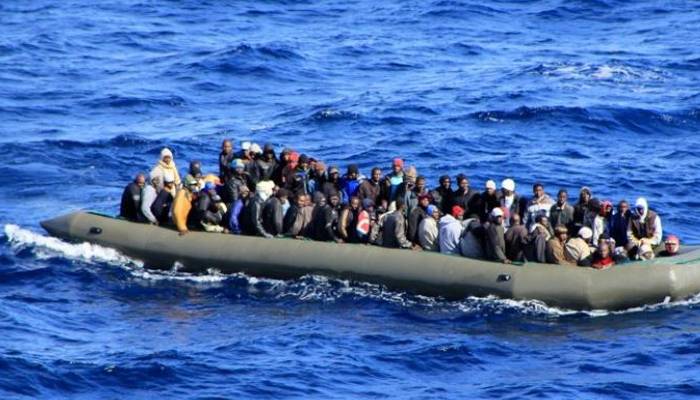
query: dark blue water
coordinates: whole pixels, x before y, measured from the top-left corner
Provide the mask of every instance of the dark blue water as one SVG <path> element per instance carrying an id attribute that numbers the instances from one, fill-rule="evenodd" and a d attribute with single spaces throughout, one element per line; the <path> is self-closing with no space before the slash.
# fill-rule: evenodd
<path id="1" fill-rule="evenodd" d="M 150 168 L 164 144 L 173 147 L 180 168 L 196 157 L 213 171 L 219 142 L 226 137 L 288 145 L 341 166 L 356 161 L 364 171 L 402 155 L 432 182 L 442 173 L 467 173 L 477 187 L 489 178 L 515 177 L 521 194 L 535 181 L 543 181 L 551 195 L 561 186 L 574 193 L 587 184 L 599 198 L 632 200 L 643 193 L 663 218 L 665 229 L 688 243 L 700 241 L 697 187 L 700 180 L 700 7 L 696 2 L 532 1 L 345 1 L 311 2 L 137 1 L 69 1 L 0 2 L 0 224 L 5 227 L 0 238 L 0 398 L 356 398 L 676 398 L 700 395 L 700 319 L 698 299 L 617 313 L 574 313 L 533 302 L 475 299 L 453 302 L 388 291 L 383 287 L 311 276 L 296 281 L 266 281 L 242 276 L 154 274 L 108 249 L 64 243 L 44 236 L 37 224 L 41 219 L 82 207 L 115 214 L 123 185 L 136 171 Z"/>

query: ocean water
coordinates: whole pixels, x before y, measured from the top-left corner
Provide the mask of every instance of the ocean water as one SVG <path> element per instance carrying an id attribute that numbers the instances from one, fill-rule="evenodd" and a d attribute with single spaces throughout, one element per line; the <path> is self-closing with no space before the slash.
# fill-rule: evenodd
<path id="1" fill-rule="evenodd" d="M 116 214 L 122 188 L 135 172 L 150 168 L 164 144 L 172 148 L 180 168 L 196 157 L 214 172 L 218 147 L 223 137 L 289 146 L 340 166 L 356 161 L 365 173 L 374 165 L 388 167 L 393 156 L 402 156 L 435 186 L 438 175 L 466 173 L 479 188 L 488 179 L 514 178 L 522 195 L 538 180 L 553 194 L 562 186 L 574 197 L 582 185 L 590 186 L 597 197 L 616 200 L 644 195 L 663 218 L 664 228 L 688 243 L 700 243 L 697 189 L 700 176 L 700 7 L 696 2 L 610 1 L 322 1 L 71 1 L 0 2 L 0 312 L 0 398 L 19 398 L 325 398 L 680 398 L 700 395 L 700 298 L 614 313 L 559 310 L 535 301 L 470 298 L 455 302 L 391 291 L 381 286 L 309 276 L 287 282 L 234 276 L 147 272 L 140 263 L 106 248 L 62 242 L 44 235 L 37 222 L 77 208 Z"/>

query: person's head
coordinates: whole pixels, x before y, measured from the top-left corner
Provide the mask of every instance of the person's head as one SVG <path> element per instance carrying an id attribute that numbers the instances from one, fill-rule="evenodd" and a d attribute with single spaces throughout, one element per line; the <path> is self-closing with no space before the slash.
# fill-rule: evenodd
<path id="1" fill-rule="evenodd" d="M 289 191 L 283 188 L 279 188 L 276 192 L 275 195 L 280 201 L 283 204 L 287 202 L 291 194 Z M 297 203 L 303 196 L 304 195 L 300 195 L 296 197 Z"/>
<path id="2" fill-rule="evenodd" d="M 510 225 L 513 226 L 520 225 L 521 223 L 521 218 L 519 214 L 517 213 L 513 213 L 511 216 L 510 221 Z"/>
<path id="3" fill-rule="evenodd" d="M 545 212 L 544 211 L 537 215 L 536 219 L 535 217 L 535 222 L 545 227 L 549 227 L 549 221 L 547 216 Z"/>
<path id="4" fill-rule="evenodd" d="M 359 174 L 359 168 L 357 164 L 350 164 L 347 169 L 347 177 L 351 180 L 355 180 L 358 178 Z"/>
<path id="5" fill-rule="evenodd" d="M 628 201 L 624 200 L 621 200 L 618 204 L 617 210 L 619 214 L 624 215 L 626 215 L 629 210 L 629 205 Z"/>
<path id="6" fill-rule="evenodd" d="M 431 216 L 433 219 L 438 220 L 439 220 L 440 216 L 440 210 L 434 205 L 429 205 L 426 211 L 427 215 Z"/>
<path id="7" fill-rule="evenodd" d="M 245 158 L 252 158 L 252 153 L 251 149 L 252 143 L 249 141 L 242 141 L 240 147 L 241 145 L 242 152 Z"/>
<path id="8" fill-rule="evenodd" d="M 160 176 L 155 176 L 150 179 L 150 183 L 153 187 L 157 188 L 161 186 L 162 182 L 162 180 Z"/>
<path id="9" fill-rule="evenodd" d="M 636 200 L 635 205 L 635 210 L 637 215 L 641 217 L 645 217 L 648 209 L 648 205 L 647 201 L 644 197 L 640 197 Z"/>
<path id="10" fill-rule="evenodd" d="M 336 166 L 331 166 L 329 169 L 328 173 L 329 181 L 335 183 L 339 181 L 340 172 L 338 167 Z"/>
<path id="11" fill-rule="evenodd" d="M 233 170 L 236 175 L 241 175 L 244 173 L 245 169 L 245 165 L 242 159 L 233 159 L 231 163 L 231 169 Z"/>
<path id="12" fill-rule="evenodd" d="M 417 175 L 417 171 L 415 167 L 413 166 L 409 166 L 405 172 L 405 176 L 404 180 L 408 186 L 412 187 L 415 186 Z"/>
<path id="13" fill-rule="evenodd" d="M 588 203 L 592 197 L 592 193 L 590 189 L 587 187 L 582 187 L 580 190 L 579 199 L 579 203 L 582 204 L 588 204 Z"/>
<path id="14" fill-rule="evenodd" d="M 425 190 L 426 186 L 426 178 L 423 176 L 418 176 L 416 179 L 416 187 L 419 192 L 423 192 Z"/>
<path id="15" fill-rule="evenodd" d="M 461 175 L 458 175 L 456 180 L 457 180 L 458 187 L 464 191 L 467 191 L 469 188 L 469 179 L 465 175 L 459 174 Z"/>
<path id="16" fill-rule="evenodd" d="M 680 249 L 680 242 L 679 238 L 674 235 L 671 235 L 667 236 L 664 242 L 665 249 L 666 251 L 669 255 L 673 255 L 677 254 Z"/>
<path id="17" fill-rule="evenodd" d="M 394 174 L 398 174 L 402 172 L 403 171 L 404 161 L 400 158 L 394 158 L 392 162 L 392 170 Z"/>
<path id="18" fill-rule="evenodd" d="M 291 158 L 292 150 L 288 148 L 284 148 L 280 154 L 280 158 L 283 163 L 286 164 L 290 162 Z"/>
<path id="19" fill-rule="evenodd" d="M 580 228 L 578 232 L 578 236 L 582 239 L 587 242 L 590 242 L 591 239 L 593 234 L 591 228 L 585 226 L 581 228 Z"/>
<path id="20" fill-rule="evenodd" d="M 545 193 L 543 184 L 538 182 L 533 185 L 533 194 L 535 198 L 539 199 L 543 197 Z"/>
<path id="21" fill-rule="evenodd" d="M 232 141 L 228 139 L 224 139 L 221 146 L 222 153 L 227 155 L 232 153 L 233 151 L 233 146 Z"/>
<path id="22" fill-rule="evenodd" d="M 451 212 L 452 217 L 459 220 L 463 219 L 465 210 L 461 207 L 457 205 L 456 205 L 452 207 Z"/>
<path id="23" fill-rule="evenodd" d="M 308 170 L 309 168 L 309 157 L 305 154 L 301 154 L 299 157 L 299 167 L 303 170 Z"/>
<path id="24" fill-rule="evenodd" d="M 316 191 L 313 195 L 313 202 L 316 206 L 321 207 L 325 206 L 327 202 L 325 196 L 322 191 Z"/>
<path id="25" fill-rule="evenodd" d="M 185 178 L 185 180 L 184 184 L 185 188 L 191 192 L 196 193 L 199 185 L 199 183 L 196 178 L 192 177 L 193 176 L 189 176 Z"/>
<path id="26" fill-rule="evenodd" d="M 566 204 L 568 200 L 568 194 L 567 190 L 563 189 L 558 190 L 557 199 L 557 205 L 562 206 Z"/>
<path id="27" fill-rule="evenodd" d="M 189 174 L 194 177 L 198 179 L 202 177 L 201 162 L 197 160 L 194 160 L 190 162 L 189 169 Z"/>
<path id="28" fill-rule="evenodd" d="M 405 209 L 406 205 L 405 201 L 400 197 L 395 200 L 395 205 L 396 211 L 401 211 Z"/>
<path id="29" fill-rule="evenodd" d="M 296 204 L 298 208 L 304 207 L 307 205 L 308 201 L 307 195 L 303 194 L 301 194 L 296 197 Z"/>
<path id="30" fill-rule="evenodd" d="M 604 217 L 608 217 L 612 212 L 613 206 L 612 202 L 608 200 L 606 200 L 601 203 L 601 208 L 600 215 Z"/>
<path id="31" fill-rule="evenodd" d="M 375 206 L 374 202 L 370 199 L 368 198 L 366 198 L 362 200 L 362 208 L 368 212 L 370 212 L 370 213 L 374 211 Z"/>
<path id="32" fill-rule="evenodd" d="M 349 201 L 349 205 L 352 210 L 359 210 L 360 208 L 360 199 L 356 196 L 352 196 Z"/>
<path id="33" fill-rule="evenodd" d="M 505 196 L 512 196 L 515 191 L 515 183 L 513 179 L 507 178 L 502 181 L 501 185 L 502 191 Z"/>
<path id="34" fill-rule="evenodd" d="M 314 169 L 316 174 L 316 176 L 323 176 L 325 173 L 326 169 L 326 165 L 321 161 L 317 161 L 314 165 Z"/>
<path id="35" fill-rule="evenodd" d="M 418 196 L 418 202 L 421 208 L 426 209 L 430 204 L 431 200 L 431 196 L 428 194 L 422 194 Z"/>
<path id="36" fill-rule="evenodd" d="M 504 215 L 503 210 L 499 207 L 494 207 L 490 214 L 491 220 L 494 224 L 499 225 L 503 224 Z"/>
<path id="37" fill-rule="evenodd" d="M 250 193 L 250 191 L 248 187 L 244 185 L 239 188 L 239 197 L 243 199 L 245 199 L 249 197 Z"/>
<path id="38" fill-rule="evenodd" d="M 382 176 L 382 172 L 380 168 L 376 167 L 373 167 L 371 173 L 371 178 L 375 183 L 380 181 L 380 180 Z"/>
<path id="39" fill-rule="evenodd" d="M 602 205 L 602 203 L 597 198 L 593 198 L 589 200 L 588 204 L 588 208 L 589 212 L 593 215 L 599 215 L 601 211 Z"/>
<path id="40" fill-rule="evenodd" d="M 331 193 L 328 198 L 328 203 L 333 207 L 337 207 L 340 201 L 340 197 L 339 197 L 338 193 Z"/>
<path id="41" fill-rule="evenodd" d="M 269 180 L 265 180 L 257 183 L 255 188 L 256 196 L 263 200 L 267 200 L 273 193 L 275 187 L 275 183 Z"/>
<path id="42" fill-rule="evenodd" d="M 263 158 L 267 161 L 271 161 L 275 158 L 275 154 L 274 147 L 271 143 L 266 143 L 263 148 Z"/>
<path id="43" fill-rule="evenodd" d="M 491 180 L 487 180 L 485 187 L 486 193 L 491 196 L 494 196 L 496 193 L 496 189 L 497 189 L 495 181 Z"/>
<path id="44" fill-rule="evenodd" d="M 611 251 L 610 247 L 609 240 L 603 237 L 601 237 L 598 241 L 597 247 L 599 256 L 602 258 L 606 258 L 611 256 Z"/>
<path id="45" fill-rule="evenodd" d="M 448 175 L 444 175 L 439 178 L 439 185 L 444 189 L 451 189 L 451 179 Z"/>
<path id="46" fill-rule="evenodd" d="M 206 182 L 202 190 L 204 192 L 211 195 L 216 194 L 216 187 L 214 183 L 212 182 Z"/>
<path id="47" fill-rule="evenodd" d="M 566 226 L 562 224 L 558 224 L 555 228 L 554 231 L 556 238 L 562 242 L 566 242 L 566 241 L 568 237 L 568 230 Z"/>
<path id="48" fill-rule="evenodd" d="M 250 153 L 255 157 L 259 157 L 261 154 L 262 156 L 263 151 L 259 144 L 255 143 L 252 143 L 250 147 Z"/>
<path id="49" fill-rule="evenodd" d="M 167 165 L 169 165 L 173 160 L 173 154 L 171 150 L 167 148 L 163 148 L 161 151 L 160 156 L 161 161 Z"/>
<path id="50" fill-rule="evenodd" d="M 146 178 L 144 173 L 139 173 L 135 176 L 134 181 L 134 183 L 141 188 L 142 188 L 145 186 Z"/>
<path id="51" fill-rule="evenodd" d="M 309 157 L 309 169 L 313 171 L 314 170 L 315 170 L 317 163 L 318 165 L 318 160 L 312 157 Z"/>

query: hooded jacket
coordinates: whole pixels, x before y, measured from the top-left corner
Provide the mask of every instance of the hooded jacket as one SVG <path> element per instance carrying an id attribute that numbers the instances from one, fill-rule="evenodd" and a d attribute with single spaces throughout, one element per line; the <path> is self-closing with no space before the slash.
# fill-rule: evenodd
<path id="1" fill-rule="evenodd" d="M 120 217 L 131 221 L 135 221 L 138 219 L 138 215 L 141 199 L 141 187 L 135 182 L 130 182 L 125 188 L 122 194 L 120 206 Z"/>
<path id="2" fill-rule="evenodd" d="M 459 245 L 464 228 L 463 223 L 448 213 L 439 220 L 439 244 L 440 252 L 444 254 L 460 254 Z"/>
<path id="3" fill-rule="evenodd" d="M 170 174 L 174 179 L 174 183 L 176 188 L 180 187 L 181 183 L 181 179 L 175 163 L 174 159 L 172 159 L 172 153 L 164 149 L 161 153 L 161 158 L 151 171 L 150 174 L 150 179 L 153 179 L 155 177 L 160 177 L 159 189 L 163 188 L 163 183 L 165 180 L 166 175 Z M 163 158 L 170 155 L 171 159 L 170 163 L 164 163 Z"/>

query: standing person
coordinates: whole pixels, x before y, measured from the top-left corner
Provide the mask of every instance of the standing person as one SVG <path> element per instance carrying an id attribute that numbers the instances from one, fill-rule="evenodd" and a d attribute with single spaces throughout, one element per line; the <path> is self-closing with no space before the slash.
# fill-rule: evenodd
<path id="1" fill-rule="evenodd" d="M 429 192 L 426 185 L 426 178 L 423 176 L 419 176 L 416 178 L 416 182 L 414 190 L 417 196 L 425 195 L 429 195 Z"/>
<path id="2" fill-rule="evenodd" d="M 394 158 L 392 165 L 392 169 L 391 173 L 385 176 L 383 182 L 384 192 L 386 196 L 387 205 L 388 204 L 396 200 L 396 197 L 399 186 L 404 182 L 404 173 L 403 169 L 404 165 L 404 161 L 400 158 Z"/>
<path id="3" fill-rule="evenodd" d="M 380 204 L 381 188 L 382 172 L 380 168 L 374 167 L 371 171 L 371 175 L 370 179 L 365 179 L 360 185 L 358 192 L 358 196 L 362 202 L 367 199 L 372 201 L 374 205 Z"/>
<path id="4" fill-rule="evenodd" d="M 189 226 L 194 226 L 194 217 L 191 212 L 193 204 L 197 199 L 199 189 L 198 182 L 193 178 L 186 178 L 184 188 L 178 191 L 172 205 L 172 220 L 180 235 L 186 235 L 189 231 Z"/>
<path id="5" fill-rule="evenodd" d="M 133 181 L 126 186 L 122 194 L 120 208 L 120 217 L 131 221 L 137 221 L 141 200 L 141 192 L 145 185 L 145 175 L 142 173 L 138 173 L 135 177 Z"/>
<path id="6" fill-rule="evenodd" d="M 191 178 L 196 180 L 200 185 L 200 190 L 204 185 L 204 179 L 201 166 L 201 162 L 197 160 L 191 160 L 189 166 L 188 173 L 185 177 L 185 181 Z"/>
<path id="7" fill-rule="evenodd" d="M 516 185 L 513 179 L 508 178 L 501 181 L 501 190 L 499 194 L 500 207 L 504 210 L 504 225 L 507 229 L 510 221 L 514 214 L 519 214 L 519 221 L 526 212 L 526 200 L 515 192 Z"/>
<path id="8" fill-rule="evenodd" d="M 484 220 L 486 219 L 494 208 L 500 207 L 500 203 L 496 185 L 495 181 L 491 180 L 488 180 L 485 185 L 485 191 L 481 194 L 481 198 L 483 206 L 479 215 Z"/>
<path id="9" fill-rule="evenodd" d="M 307 233 L 308 237 L 314 240 L 320 240 L 324 228 L 321 224 L 323 219 L 323 211 L 328 201 L 321 191 L 316 191 L 313 196 L 313 208 L 311 220 L 311 225 Z"/>
<path id="10" fill-rule="evenodd" d="M 461 207 L 464 211 L 465 215 L 471 215 L 475 214 L 481 216 L 479 211 L 480 197 L 478 191 L 470 187 L 470 182 L 468 177 L 460 173 L 456 178 L 458 186 L 453 195 L 453 204 Z"/>
<path id="11" fill-rule="evenodd" d="M 262 152 L 262 156 L 258 158 L 255 162 L 256 170 L 256 185 L 258 181 L 273 180 L 276 169 L 278 164 L 273 145 L 269 144 L 265 144 Z"/>
<path id="12" fill-rule="evenodd" d="M 557 195 L 557 203 L 551 206 L 549 219 L 552 226 L 564 225 L 570 230 L 574 229 L 574 207 L 568 204 L 568 192 L 564 189 L 560 189 Z"/>
<path id="13" fill-rule="evenodd" d="M 164 186 L 157 195 L 151 206 L 151 214 L 156 218 L 158 226 L 167 224 L 170 219 L 169 213 L 173 202 L 174 197 L 172 194 L 174 190 L 174 180 L 171 174 L 166 174 Z"/>
<path id="14" fill-rule="evenodd" d="M 276 168 L 274 172 L 272 181 L 279 187 L 283 187 L 285 183 L 285 177 L 287 172 L 289 168 L 288 166 L 291 162 L 291 156 L 293 152 L 292 149 L 284 148 L 281 152 Z"/>
<path id="15" fill-rule="evenodd" d="M 445 214 L 449 213 L 452 206 L 454 202 L 454 193 L 452 190 L 450 177 L 448 175 L 444 175 L 439 178 L 439 186 L 434 189 L 431 193 L 431 195 L 435 205 L 436 205 L 441 213 Z"/>
<path id="16" fill-rule="evenodd" d="M 150 179 L 150 184 L 145 186 L 142 192 L 141 199 L 139 219 L 143 222 L 147 222 L 154 225 L 158 225 L 158 220 L 152 212 L 152 206 L 163 186 L 161 182 L 161 176 L 156 176 Z"/>
<path id="17" fill-rule="evenodd" d="M 528 241 L 528 232 L 526 227 L 521 224 L 520 215 L 516 213 L 512 214 L 509 226 L 505 233 L 506 251 L 506 257 L 510 260 L 516 262 L 520 262 L 525 260 L 525 253 Z"/>
<path id="18" fill-rule="evenodd" d="M 576 264 L 568 260 L 565 254 L 565 248 L 568 237 L 568 229 L 564 224 L 560 224 L 555 227 L 555 233 L 554 237 L 548 240 L 546 246 L 546 260 L 548 263 L 561 265 L 576 266 Z"/>
<path id="19" fill-rule="evenodd" d="M 411 212 L 418 204 L 418 194 L 415 192 L 417 176 L 417 169 L 413 166 L 411 166 L 405 170 L 404 179 L 403 184 L 400 184 L 396 192 L 396 199 L 401 198 L 406 207 L 405 212 L 406 219 Z"/>
<path id="20" fill-rule="evenodd" d="M 341 191 L 340 172 L 338 166 L 330 166 L 327 179 L 322 185 L 321 189 L 327 201 L 330 199 L 330 194 L 337 194 L 340 196 Z"/>
<path id="21" fill-rule="evenodd" d="M 295 196 L 302 194 L 309 194 L 313 193 L 313 189 L 310 185 L 310 176 L 309 159 L 307 155 L 303 154 L 298 157 L 298 165 L 290 173 L 287 177 L 286 185 L 285 187 Z M 295 160 L 293 156 L 292 161 Z"/>
<path id="22" fill-rule="evenodd" d="M 646 245 L 650 247 L 654 250 L 662 243 L 663 233 L 661 220 L 656 212 L 650 210 L 646 199 L 640 196 L 635 203 L 635 211 L 631 217 L 628 229 L 627 236 L 628 240 L 627 249 L 630 253 L 630 258 L 636 256 L 641 246 Z"/>
<path id="23" fill-rule="evenodd" d="M 593 232 L 591 243 L 597 244 L 600 238 L 606 237 L 610 237 L 609 226 L 609 214 L 612 207 L 612 203 L 608 201 L 601 201 L 603 202 L 598 202 L 597 207 L 598 212 L 592 217 L 593 222 L 591 227 Z M 597 199 L 592 199 L 591 204 L 592 202 Z"/>
<path id="24" fill-rule="evenodd" d="M 427 209 L 430 204 L 431 199 L 429 194 L 423 194 L 418 197 L 418 206 L 413 209 L 410 213 L 408 217 L 408 221 L 407 236 L 408 240 L 417 245 L 419 244 L 418 235 L 418 227 L 421 221 L 426 217 L 427 213 Z"/>
<path id="25" fill-rule="evenodd" d="M 538 182 L 533 185 L 533 198 L 528 202 L 527 211 L 525 218 L 525 224 L 529 229 L 536 221 L 536 217 L 542 214 L 549 218 L 549 213 L 551 208 L 554 203 L 548 194 L 546 194 L 543 184 Z"/>
<path id="26" fill-rule="evenodd" d="M 224 139 L 221 146 L 221 150 L 219 154 L 218 160 L 219 166 L 219 178 L 221 183 L 225 184 L 230 176 L 232 171 L 229 168 L 230 165 L 234 158 L 234 153 L 233 142 L 229 139 Z"/>
<path id="27" fill-rule="evenodd" d="M 586 223 L 589 221 L 587 216 L 589 215 L 589 203 L 592 198 L 592 193 L 590 188 L 584 186 L 580 189 L 579 198 L 577 203 L 574 208 L 574 225 L 575 231 L 578 231 L 581 227 L 586 226 L 591 227 L 591 223 Z"/>
<path id="28" fill-rule="evenodd" d="M 181 183 L 180 176 L 173 158 L 173 153 L 167 148 L 163 148 L 160 154 L 160 158 L 158 162 L 150 172 L 150 178 L 159 177 L 159 189 L 162 189 L 163 184 L 166 173 L 170 173 L 173 177 L 176 188 L 180 187 Z"/>
<path id="29" fill-rule="evenodd" d="M 337 243 L 342 243 L 342 239 L 337 234 L 337 229 L 339 217 L 340 197 L 338 193 L 331 193 L 328 198 L 327 204 L 323 208 L 322 218 L 318 219 L 315 230 L 319 235 L 317 240 L 324 241 L 333 241 Z"/>
<path id="30" fill-rule="evenodd" d="M 357 196 L 358 191 L 363 179 L 363 178 L 360 174 L 359 167 L 355 164 L 350 164 L 347 169 L 347 173 L 342 177 L 340 181 L 341 191 L 342 196 L 341 203 L 344 204 L 348 204 L 351 198 Z"/>
<path id="31" fill-rule="evenodd" d="M 249 227 L 245 226 L 245 220 L 241 217 L 246 214 L 244 211 L 249 204 L 250 196 L 250 191 L 247 186 L 242 186 L 238 194 L 238 198 L 232 203 L 228 217 L 228 228 L 231 234 L 239 235 L 248 233 Z"/>
<path id="32" fill-rule="evenodd" d="M 459 246 L 464 228 L 462 222 L 464 215 L 464 209 L 457 205 L 453 206 L 451 214 L 446 215 L 441 218 L 439 222 L 439 242 L 440 252 L 444 254 L 460 254 Z"/>
<path id="33" fill-rule="evenodd" d="M 359 238 L 357 234 L 357 227 L 359 215 L 361 210 L 359 198 L 356 196 L 352 196 L 348 204 L 344 207 L 339 216 L 338 231 L 340 237 L 342 238 L 344 242 L 351 243 L 359 243 Z"/>
<path id="34" fill-rule="evenodd" d="M 242 187 L 246 186 L 249 190 L 255 187 L 253 181 L 248 172 L 245 171 L 245 165 L 241 159 L 234 159 L 231 163 L 231 165 L 229 169 L 231 172 L 224 186 L 223 195 L 225 202 L 230 203 L 234 202 L 238 199 L 239 193 Z"/>
<path id="35" fill-rule="evenodd" d="M 395 200 L 396 210 L 388 214 L 385 218 L 383 223 L 382 238 L 382 246 L 392 248 L 410 249 L 412 246 L 411 242 L 407 240 L 406 235 L 405 211 L 406 205 L 400 197 Z"/>
<path id="36" fill-rule="evenodd" d="M 439 247 L 438 234 L 439 236 L 438 221 L 440 218 L 440 211 L 436 205 L 429 205 L 426 210 L 426 214 L 419 224 L 417 234 L 419 243 L 422 249 L 428 251 L 439 251 Z"/>
<path id="37" fill-rule="evenodd" d="M 626 247 L 628 243 L 627 232 L 631 215 L 629 204 L 626 200 L 622 200 L 618 203 L 617 212 L 612 215 L 609 228 L 610 236 L 615 242 L 616 247 Z"/>
<path id="38" fill-rule="evenodd" d="M 506 255 L 505 232 L 503 226 L 503 211 L 499 208 L 494 208 L 490 214 L 490 220 L 486 229 L 486 251 L 487 259 L 494 261 L 498 261 L 505 264 L 510 264 L 511 262 Z M 495 182 L 493 191 L 495 192 Z"/>

